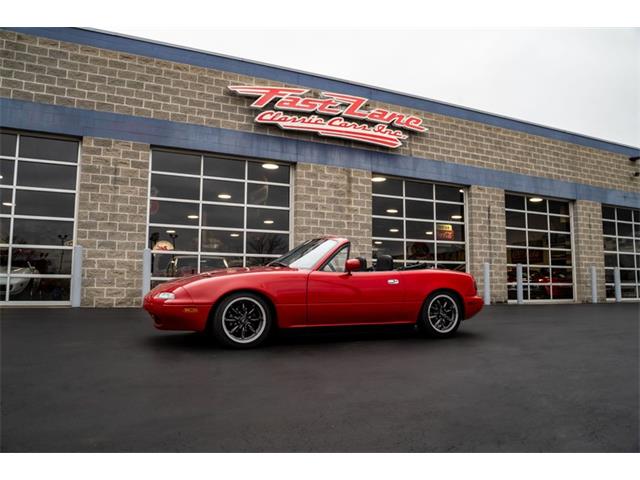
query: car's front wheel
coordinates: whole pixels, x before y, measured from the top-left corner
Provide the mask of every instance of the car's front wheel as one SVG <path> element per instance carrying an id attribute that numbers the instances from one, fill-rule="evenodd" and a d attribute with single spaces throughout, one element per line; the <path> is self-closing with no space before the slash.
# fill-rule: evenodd
<path id="1" fill-rule="evenodd" d="M 445 337 L 452 336 L 457 330 L 462 319 L 462 307 L 456 295 L 447 291 L 433 292 L 424 303 L 421 312 L 421 316 L 418 323 L 419 328 L 425 333 L 434 337 Z"/>
<path id="2" fill-rule="evenodd" d="M 224 299 L 216 308 L 212 322 L 212 331 L 216 339 L 224 345 L 234 348 L 248 348 L 255 347 L 263 343 L 267 338 L 272 326 L 272 315 L 269 306 L 260 296 L 247 292 L 239 292 Z"/>

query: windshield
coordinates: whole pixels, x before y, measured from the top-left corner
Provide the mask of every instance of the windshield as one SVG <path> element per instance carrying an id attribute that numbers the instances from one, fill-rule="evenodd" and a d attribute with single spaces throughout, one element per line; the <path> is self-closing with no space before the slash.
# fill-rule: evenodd
<path id="1" fill-rule="evenodd" d="M 335 240 L 329 239 L 312 239 L 296 247 L 281 257 L 269 263 L 268 265 L 275 265 L 288 266 L 293 268 L 306 269 L 311 269 L 323 257 L 339 243 Z"/>

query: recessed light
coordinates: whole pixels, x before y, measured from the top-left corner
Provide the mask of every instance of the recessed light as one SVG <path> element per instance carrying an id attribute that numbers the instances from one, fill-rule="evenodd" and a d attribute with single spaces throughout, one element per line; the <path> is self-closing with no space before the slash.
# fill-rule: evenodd
<path id="1" fill-rule="evenodd" d="M 240 234 L 238 233 L 232 233 L 231 232 L 230 237 L 234 237 L 235 238 L 240 236 Z"/>
<path id="2" fill-rule="evenodd" d="M 533 197 L 529 198 L 529 200 L 531 203 L 539 203 L 543 201 L 543 199 L 539 197 Z"/>
<path id="3" fill-rule="evenodd" d="M 387 209 L 386 212 L 389 213 L 394 214 L 398 213 L 398 210 L 396 209 Z"/>
<path id="4" fill-rule="evenodd" d="M 166 233 L 169 234 L 174 234 L 177 232 L 174 230 L 166 230 Z"/>
<path id="5" fill-rule="evenodd" d="M 222 193 L 220 194 L 219 194 L 216 196 L 220 199 L 224 199 L 224 200 L 232 198 L 230 194 Z"/>
<path id="6" fill-rule="evenodd" d="M 460 188 L 462 189 L 459 189 L 460 194 L 461 193 L 464 193 L 464 189 Z"/>
<path id="7" fill-rule="evenodd" d="M 198 215 L 192 214 L 187 216 L 188 219 L 198 219 L 199 217 Z"/>
<path id="8" fill-rule="evenodd" d="M 392 228 L 388 230 L 390 231 L 388 232 L 395 233 L 399 232 L 399 229 L 396 228 Z"/>
<path id="9" fill-rule="evenodd" d="M 376 245 L 380 245 L 384 242 L 380 241 L 374 241 L 374 244 Z"/>
<path id="10" fill-rule="evenodd" d="M 2 205 L 5 206 L 13 206 L 13 203 L 9 202 L 3 202 Z"/>
<path id="11" fill-rule="evenodd" d="M 372 177 L 371 181 L 377 183 L 386 181 L 386 178 L 381 176 L 375 176 L 373 177 Z"/>
<path id="12" fill-rule="evenodd" d="M 451 218 L 453 220 L 458 220 L 462 219 L 462 216 L 460 215 L 452 215 Z"/>
<path id="13" fill-rule="evenodd" d="M 269 224 L 269 225 L 274 223 L 274 221 L 272 220 L 264 220 L 263 223 L 265 224 Z"/>
<path id="14" fill-rule="evenodd" d="M 269 170 L 275 170 L 279 169 L 279 165 L 278 165 L 274 163 L 263 163 L 262 166 L 262 168 Z"/>
<path id="15" fill-rule="evenodd" d="M 426 231 L 426 233 L 425 231 L 426 235 L 433 235 L 433 231 Z"/>

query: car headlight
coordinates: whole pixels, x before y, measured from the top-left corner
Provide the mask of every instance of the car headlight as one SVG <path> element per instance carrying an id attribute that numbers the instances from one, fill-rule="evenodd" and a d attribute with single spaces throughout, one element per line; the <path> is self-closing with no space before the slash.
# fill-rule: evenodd
<path id="1" fill-rule="evenodd" d="M 155 298 L 165 300 L 170 300 L 175 299 L 175 294 L 171 292 L 161 292 L 155 296 Z"/>

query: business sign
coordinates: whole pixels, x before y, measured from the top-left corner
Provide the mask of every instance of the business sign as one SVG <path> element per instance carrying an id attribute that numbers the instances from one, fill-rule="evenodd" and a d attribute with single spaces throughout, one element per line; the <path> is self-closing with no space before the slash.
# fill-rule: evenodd
<path id="1" fill-rule="evenodd" d="M 449 241 L 455 240 L 455 233 L 451 224 L 437 224 L 436 238 L 439 240 L 451 240 Z"/>
<path id="2" fill-rule="evenodd" d="M 230 90 L 240 95 L 258 98 L 250 106 L 262 110 L 255 118 L 256 123 L 276 125 L 284 130 L 302 131 L 315 133 L 321 136 L 347 139 L 390 148 L 397 148 L 403 145 L 403 140 L 409 139 L 409 132 L 423 133 L 428 129 L 423 126 L 423 120 L 419 117 L 379 108 L 368 110 L 364 109 L 368 98 L 329 92 L 321 92 L 321 98 L 304 96 L 310 89 L 267 86 L 248 86 L 229 86 Z"/>

